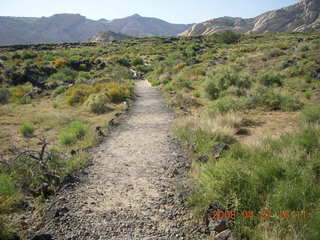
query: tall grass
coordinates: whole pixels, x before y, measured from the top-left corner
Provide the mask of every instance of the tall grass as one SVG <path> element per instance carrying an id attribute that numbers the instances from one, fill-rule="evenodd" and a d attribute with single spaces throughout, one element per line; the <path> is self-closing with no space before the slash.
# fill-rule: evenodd
<path id="1" fill-rule="evenodd" d="M 230 210 L 236 211 L 239 215 L 244 211 L 252 211 L 259 216 L 263 210 L 270 210 L 272 214 L 269 219 L 264 221 L 257 219 L 236 219 L 234 223 L 234 229 L 237 236 L 249 239 L 264 239 L 266 233 L 259 230 L 266 222 L 273 225 L 272 229 L 265 229 L 269 235 L 278 228 L 279 239 L 285 239 L 293 234 L 289 229 L 295 229 L 295 235 L 302 239 L 316 239 L 320 237 L 320 230 L 314 223 L 320 221 L 319 215 L 320 207 L 320 188 L 319 184 L 320 170 L 320 126 L 311 127 L 301 130 L 297 133 L 283 135 L 279 140 L 268 140 L 263 145 L 253 149 L 236 144 L 218 161 L 210 161 L 202 167 L 198 182 L 198 189 L 190 198 L 190 203 L 194 208 L 195 213 L 198 217 L 205 213 L 211 204 L 219 203 Z M 293 217 L 288 219 L 281 219 L 279 214 L 283 211 L 289 211 Z M 305 211 L 311 216 L 307 219 L 296 215 L 301 211 Z"/>
<path id="2" fill-rule="evenodd" d="M 74 144 L 79 140 L 83 139 L 83 138 L 86 134 L 88 130 L 88 126 L 83 123 L 79 121 L 75 121 L 71 122 L 68 128 L 61 132 L 59 136 L 60 142 L 61 144 L 66 145 L 70 145 Z"/>

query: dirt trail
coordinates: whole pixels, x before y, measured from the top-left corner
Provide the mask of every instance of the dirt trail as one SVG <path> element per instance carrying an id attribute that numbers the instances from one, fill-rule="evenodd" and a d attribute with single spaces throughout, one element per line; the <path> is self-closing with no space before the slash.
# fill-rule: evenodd
<path id="1" fill-rule="evenodd" d="M 188 162 L 181 153 L 177 144 L 169 135 L 170 126 L 173 119 L 173 113 L 166 108 L 160 91 L 154 88 L 146 81 L 136 81 L 136 94 L 139 96 L 131 109 L 127 120 L 117 127 L 93 153 L 94 158 L 92 166 L 85 170 L 87 176 L 81 177 L 81 181 L 70 185 L 62 191 L 52 202 L 45 216 L 40 228 L 35 229 L 39 234 L 44 233 L 52 235 L 54 239 L 72 239 L 76 240 L 107 239 L 115 240 L 152 239 L 156 240 L 201 239 L 197 228 L 190 226 L 190 213 L 184 206 L 184 197 L 176 191 L 178 185 L 186 184 L 185 174 L 188 167 Z"/>

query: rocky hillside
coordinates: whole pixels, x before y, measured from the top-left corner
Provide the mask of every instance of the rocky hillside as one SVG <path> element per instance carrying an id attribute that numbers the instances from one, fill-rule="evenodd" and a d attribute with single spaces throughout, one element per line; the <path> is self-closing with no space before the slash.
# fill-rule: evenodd
<path id="1" fill-rule="evenodd" d="M 103 32 L 99 33 L 92 37 L 87 41 L 92 42 L 107 42 L 118 41 L 125 40 L 131 38 L 130 36 L 124 34 L 112 32 L 113 31 L 106 31 L 108 32 Z"/>
<path id="2" fill-rule="evenodd" d="M 185 36 L 202 35 L 206 35 L 227 30 L 243 33 L 262 33 L 285 32 L 303 32 L 311 30 L 320 30 L 320 0 L 303 0 L 298 3 L 289 7 L 267 12 L 257 17 L 248 19 L 225 17 L 210 20 L 193 26 L 189 29 L 181 34 Z"/>
<path id="3" fill-rule="evenodd" d="M 191 24 L 171 24 L 162 20 L 155 18 L 151 18 L 143 17 L 137 14 L 121 19 L 116 19 L 112 21 L 108 24 L 108 29 L 115 32 L 120 32 L 124 34 L 137 37 L 154 36 L 171 36 L 179 34 L 187 29 L 193 25 Z"/>
<path id="4" fill-rule="evenodd" d="M 177 24 L 173 24 L 154 18 L 148 18 L 137 15 L 134 15 L 126 18 L 109 21 L 105 19 L 101 19 L 96 21 L 88 19 L 85 17 L 78 14 L 59 14 L 49 17 L 36 18 L 14 17 L 0 17 L 0 45 L 37 43 L 58 42 L 72 42 L 85 41 L 98 33 L 108 31 L 119 32 L 128 35 L 139 37 L 149 36 L 176 35 L 188 29 L 191 25 Z"/>

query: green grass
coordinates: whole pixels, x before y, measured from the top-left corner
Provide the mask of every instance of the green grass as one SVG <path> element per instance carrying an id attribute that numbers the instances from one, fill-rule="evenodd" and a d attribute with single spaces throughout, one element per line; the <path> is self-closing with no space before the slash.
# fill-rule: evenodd
<path id="1" fill-rule="evenodd" d="M 80 140 L 84 138 L 88 130 L 88 127 L 83 123 L 79 121 L 73 121 L 75 122 L 71 122 L 68 128 L 61 132 L 59 136 L 60 143 L 67 146 L 75 144 L 78 140 Z"/>
<path id="2" fill-rule="evenodd" d="M 35 130 L 35 127 L 32 125 L 28 123 L 24 123 L 20 126 L 19 130 L 21 135 L 25 137 L 32 137 Z"/>
<path id="3" fill-rule="evenodd" d="M 318 228 L 305 228 L 304 224 L 320 220 L 316 213 L 320 210 L 319 206 L 320 188 L 318 183 L 319 175 L 319 159 L 320 127 L 310 128 L 311 129 L 301 130 L 298 134 L 285 135 L 278 140 L 266 142 L 264 145 L 255 149 L 245 147 L 238 144 L 233 146 L 219 161 L 210 161 L 202 168 L 200 177 L 198 183 L 198 190 L 194 193 L 190 199 L 190 204 L 194 207 L 196 215 L 200 216 L 205 213 L 210 204 L 217 203 L 221 203 L 230 210 L 234 211 L 240 214 L 244 211 L 253 211 L 257 214 L 264 210 L 270 210 L 273 214 L 269 220 L 274 228 L 280 228 L 283 237 L 289 234 L 289 229 L 295 228 L 297 237 L 303 236 L 307 239 L 312 239 L 312 236 L 320 237 L 320 232 Z M 263 222 L 256 219 L 247 220 L 237 219 L 234 227 L 237 237 L 254 238 L 262 239 L 262 233 L 258 231 L 260 226 Z M 287 210 L 293 213 L 300 211 L 305 211 L 309 213 L 310 219 L 305 219 L 294 218 L 287 220 L 283 220 L 276 216 L 283 210 Z"/>
<path id="4" fill-rule="evenodd" d="M 21 194 L 12 177 L 6 174 L 0 174 L 0 213 L 6 211 L 10 210 L 14 205 L 14 204 L 18 203 L 21 197 Z"/>
<path id="5" fill-rule="evenodd" d="M 320 105 L 318 104 L 313 104 L 307 106 L 302 110 L 300 120 L 302 124 L 320 124 Z"/>

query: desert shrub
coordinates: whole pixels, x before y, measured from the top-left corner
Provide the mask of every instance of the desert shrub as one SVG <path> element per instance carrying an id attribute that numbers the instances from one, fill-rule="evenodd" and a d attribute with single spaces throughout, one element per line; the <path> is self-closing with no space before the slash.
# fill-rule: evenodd
<path id="1" fill-rule="evenodd" d="M 215 101 L 214 102 L 213 104 L 209 106 L 209 113 L 213 114 L 217 112 L 220 113 L 225 113 L 234 111 L 234 112 L 243 110 L 247 107 L 246 104 L 246 98 L 241 98 L 226 96 L 227 97 L 220 98 Z"/>
<path id="2" fill-rule="evenodd" d="M 190 79 L 181 77 L 177 77 L 172 83 L 173 87 L 176 89 L 182 90 L 183 89 L 193 89 L 192 85 L 192 81 Z"/>
<path id="3" fill-rule="evenodd" d="M 287 68 L 293 65 L 295 62 L 294 60 L 284 60 L 286 61 L 282 61 L 278 64 L 278 68 L 282 70 Z"/>
<path id="4" fill-rule="evenodd" d="M 136 57 L 138 58 L 134 58 L 131 62 L 133 66 L 144 65 L 144 60 L 142 58 Z"/>
<path id="5" fill-rule="evenodd" d="M 141 72 L 146 74 L 147 73 L 152 71 L 153 70 L 151 66 L 145 65 L 137 65 L 136 68 L 137 71 Z"/>
<path id="6" fill-rule="evenodd" d="M 311 48 L 311 47 L 310 43 L 301 43 L 296 47 L 296 51 L 305 52 L 305 51 L 309 51 Z"/>
<path id="7" fill-rule="evenodd" d="M 86 101 L 90 94 L 94 92 L 93 88 L 91 85 L 83 84 L 79 84 L 75 86 L 66 90 L 65 95 L 67 96 L 66 100 L 69 105 L 73 105 L 80 104 L 84 103 Z"/>
<path id="8" fill-rule="evenodd" d="M 224 32 L 217 34 L 216 37 L 217 41 L 220 42 L 228 44 L 232 44 L 237 43 L 239 42 L 241 38 L 241 34 L 233 32 L 234 31 L 224 31 Z"/>
<path id="9" fill-rule="evenodd" d="M 189 95 L 180 93 L 176 93 L 172 99 L 171 97 L 170 104 L 171 106 L 175 108 L 182 109 L 189 109 L 193 107 L 199 107 L 200 105 L 196 98 L 193 97 Z"/>
<path id="10" fill-rule="evenodd" d="M 31 137 L 33 134 L 35 130 L 34 126 L 28 123 L 24 123 L 20 126 L 19 130 L 22 136 L 27 137 Z"/>
<path id="11" fill-rule="evenodd" d="M 90 78 L 90 74 L 86 72 L 81 71 L 80 73 L 79 71 L 78 79 L 80 79 L 89 80 Z"/>
<path id="12" fill-rule="evenodd" d="M 313 105 L 309 105 L 305 107 L 302 111 L 300 115 L 300 119 L 301 123 L 306 124 L 320 124 L 320 106 L 319 104 L 315 104 Z"/>
<path id="13" fill-rule="evenodd" d="M 98 83 L 94 85 L 83 84 L 79 84 L 69 89 L 65 92 L 67 103 L 71 105 L 80 104 L 84 103 L 88 98 L 92 94 L 97 93 L 101 93 L 105 94 L 109 97 L 111 102 L 115 103 L 119 103 L 133 96 L 133 83 L 129 81 L 124 82 L 106 82 Z"/>
<path id="14" fill-rule="evenodd" d="M 204 89 L 208 97 L 213 100 L 218 98 L 221 94 L 222 92 L 227 90 L 228 88 L 233 87 L 237 88 L 239 93 L 238 96 L 244 95 L 245 91 L 251 87 L 252 83 L 251 79 L 248 75 L 242 74 L 240 74 L 231 70 L 230 68 L 221 67 L 219 68 L 214 70 L 208 73 L 205 80 L 205 87 Z"/>
<path id="15" fill-rule="evenodd" d="M 173 127 L 174 132 L 181 141 L 189 146 L 190 150 L 199 155 L 206 155 L 211 156 L 212 149 L 216 144 L 221 143 L 225 143 L 229 144 L 234 142 L 233 135 L 235 134 L 237 126 L 242 122 L 242 118 L 236 114 L 231 113 L 224 115 L 218 115 L 212 118 L 205 116 L 199 118 L 197 117 L 192 117 L 177 119 Z"/>
<path id="16" fill-rule="evenodd" d="M 67 66 L 68 65 L 68 61 L 64 59 L 57 59 L 52 62 L 52 63 L 54 67 L 58 68 L 62 68 Z"/>
<path id="17" fill-rule="evenodd" d="M 166 84 L 162 89 L 162 90 L 167 92 L 174 91 L 174 87 L 172 83 L 170 82 Z"/>
<path id="18" fill-rule="evenodd" d="M 204 90 L 207 97 L 212 100 L 218 99 L 220 94 L 220 90 L 219 89 L 213 81 L 207 81 L 205 84 Z"/>
<path id="19" fill-rule="evenodd" d="M 281 55 L 285 55 L 285 53 L 279 49 L 273 49 L 265 51 L 265 56 L 269 58 L 273 58 L 283 56 Z"/>
<path id="20" fill-rule="evenodd" d="M 107 94 L 103 93 L 98 93 L 100 94 L 91 94 L 84 104 L 88 109 L 91 112 L 97 114 L 101 114 L 105 113 L 107 109 L 106 104 L 110 102 L 110 98 Z"/>
<path id="21" fill-rule="evenodd" d="M 54 97 L 62 94 L 62 92 L 63 94 L 65 90 L 65 86 L 60 86 L 58 87 L 53 91 L 52 96 L 54 96 Z"/>
<path id="22" fill-rule="evenodd" d="M 29 93 L 32 89 L 33 88 L 31 84 L 23 84 L 25 85 L 20 85 L 13 87 L 9 88 L 10 94 L 12 98 L 13 101 L 17 101 L 25 97 L 27 93 Z"/>
<path id="23" fill-rule="evenodd" d="M 88 130 L 87 125 L 80 121 L 75 121 L 71 123 L 70 122 L 69 130 L 74 133 L 78 140 L 79 139 L 80 139 L 84 137 L 87 131 Z"/>
<path id="24" fill-rule="evenodd" d="M 202 166 L 196 192 L 190 197 L 189 202 L 194 208 L 194 213 L 201 216 L 206 213 L 209 206 L 218 203 L 229 210 L 235 211 L 239 215 L 248 210 L 253 211 L 257 215 L 267 208 L 274 214 L 278 214 L 285 210 L 295 215 L 296 211 L 305 211 L 310 213 L 310 218 L 292 218 L 285 221 L 279 217 L 275 218 L 271 217 L 264 220 L 256 219 L 243 219 L 239 218 L 234 221 L 234 232 L 236 237 L 249 238 L 254 236 L 260 240 L 266 232 L 262 233 L 260 228 L 262 222 L 272 224 L 270 231 L 281 229 L 281 239 L 290 239 L 290 229 L 295 229 L 299 236 L 308 236 L 306 239 L 317 239 L 310 236 L 319 236 L 318 226 L 309 223 L 319 220 L 319 214 L 312 214 L 319 210 L 320 187 L 316 183 L 319 176 L 319 154 L 316 146 L 320 140 L 320 128 L 301 130 L 297 133 L 284 135 L 278 140 L 269 140 L 259 147 L 251 148 L 237 144 L 232 146 L 230 150 L 223 154 L 219 161 L 210 161 Z"/>
<path id="25" fill-rule="evenodd" d="M 132 74 L 128 68 L 127 67 L 119 66 L 115 66 L 111 69 L 113 70 L 108 74 L 108 79 L 111 81 L 116 81 L 114 82 L 127 80 L 129 79 L 132 79 Z"/>
<path id="26" fill-rule="evenodd" d="M 23 51 L 21 55 L 21 58 L 25 60 L 28 59 L 33 59 L 37 57 L 37 54 L 35 52 L 29 51 Z"/>
<path id="27" fill-rule="evenodd" d="M 83 139 L 83 138 L 86 134 L 88 130 L 88 129 L 87 125 L 80 121 L 74 121 L 70 123 L 69 127 L 60 133 L 59 138 L 61 144 L 66 145 L 70 145 L 74 144 L 79 140 Z"/>
<path id="28" fill-rule="evenodd" d="M 107 88 L 107 92 L 110 97 L 111 102 L 115 103 L 119 103 L 124 101 L 127 99 L 132 97 L 133 95 L 133 86 L 131 82 L 122 83 L 118 83 L 113 82 L 109 83 Z"/>
<path id="29" fill-rule="evenodd" d="M 20 197 L 20 192 L 14 181 L 12 177 L 7 174 L 0 173 L 0 213 L 8 210 L 15 204 L 19 201 Z"/>
<path id="30" fill-rule="evenodd" d="M 59 108 L 60 105 L 58 103 L 54 102 L 53 104 L 52 102 L 52 107 L 56 109 Z"/>
<path id="31" fill-rule="evenodd" d="M 282 86 L 282 80 L 281 76 L 277 74 L 271 73 L 268 72 L 260 76 L 259 79 L 260 83 L 265 86 Z"/>
<path id="32" fill-rule="evenodd" d="M 15 60 L 16 59 L 21 59 L 21 55 L 17 52 L 15 52 L 11 55 L 11 59 Z"/>
<path id="33" fill-rule="evenodd" d="M 59 136 L 60 143 L 64 145 L 71 145 L 77 142 L 77 139 L 75 135 L 71 132 L 62 132 Z"/>
<path id="34" fill-rule="evenodd" d="M 254 108 L 261 107 L 266 110 L 270 110 L 295 111 L 301 109 L 303 105 L 297 97 L 284 92 L 276 91 L 269 89 L 259 89 L 254 95 L 249 98 L 247 104 L 249 108 Z"/>
<path id="35" fill-rule="evenodd" d="M 0 104 L 6 104 L 8 101 L 10 96 L 10 92 L 9 91 L 7 88 L 0 88 Z"/>
<path id="36" fill-rule="evenodd" d="M 63 83 L 67 83 L 71 84 L 74 83 L 78 75 L 79 74 L 75 71 L 69 68 L 66 67 L 61 69 L 56 73 L 52 74 L 48 79 L 48 82 L 55 82 L 59 84 Z"/>
<path id="37" fill-rule="evenodd" d="M 130 61 L 131 60 L 127 57 L 119 57 L 121 58 L 117 58 L 116 57 L 115 62 L 122 66 L 129 67 L 131 66 Z"/>

